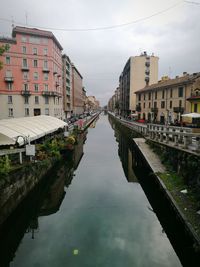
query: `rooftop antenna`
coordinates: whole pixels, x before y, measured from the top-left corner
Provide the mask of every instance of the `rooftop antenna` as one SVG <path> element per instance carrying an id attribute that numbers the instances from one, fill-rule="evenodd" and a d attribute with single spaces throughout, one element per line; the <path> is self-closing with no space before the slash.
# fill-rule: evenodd
<path id="1" fill-rule="evenodd" d="M 11 19 L 12 17 L 12 24 L 11 25 L 13 30 L 14 26 L 14 19 L 12 15 Z"/>

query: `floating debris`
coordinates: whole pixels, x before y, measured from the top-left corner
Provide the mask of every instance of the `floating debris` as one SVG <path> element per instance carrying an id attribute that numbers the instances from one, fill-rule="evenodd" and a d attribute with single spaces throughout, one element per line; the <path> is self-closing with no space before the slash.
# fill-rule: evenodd
<path id="1" fill-rule="evenodd" d="M 180 192 L 184 194 L 187 194 L 188 193 L 187 189 L 182 190 Z"/>
<path id="2" fill-rule="evenodd" d="M 79 252 L 78 249 L 74 249 L 73 251 L 73 255 L 78 255 Z"/>

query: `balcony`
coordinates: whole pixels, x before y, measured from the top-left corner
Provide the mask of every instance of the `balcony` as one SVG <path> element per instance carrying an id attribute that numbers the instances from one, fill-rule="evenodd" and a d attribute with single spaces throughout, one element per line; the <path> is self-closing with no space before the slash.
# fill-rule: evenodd
<path id="1" fill-rule="evenodd" d="M 31 94 L 30 90 L 22 90 L 21 93 L 21 95 L 26 96 L 30 96 Z"/>
<path id="2" fill-rule="evenodd" d="M 145 66 L 148 67 L 150 67 L 150 62 L 146 61 L 148 62 L 145 62 Z"/>
<path id="3" fill-rule="evenodd" d="M 174 107 L 173 109 L 174 113 L 181 113 L 181 115 L 184 111 L 184 108 L 182 107 Z"/>
<path id="4" fill-rule="evenodd" d="M 12 83 L 14 82 L 14 78 L 12 77 L 6 77 L 4 78 L 5 82 Z"/>
<path id="5" fill-rule="evenodd" d="M 43 71 L 45 73 L 49 73 L 51 71 L 47 68 L 43 68 L 42 72 Z"/>
<path id="6" fill-rule="evenodd" d="M 55 91 L 42 91 L 42 95 L 45 96 L 50 96 L 57 97 L 55 96 L 59 97 L 62 97 L 62 93 Z"/>
<path id="7" fill-rule="evenodd" d="M 55 71 L 54 69 L 53 74 L 56 75 L 57 73 L 56 69 Z"/>
<path id="8" fill-rule="evenodd" d="M 158 108 L 157 107 L 153 107 L 152 109 L 151 107 L 151 112 L 154 113 L 158 113 Z"/>
<path id="9" fill-rule="evenodd" d="M 29 71 L 29 67 L 27 66 L 22 66 L 21 70 L 24 71 Z"/>
<path id="10" fill-rule="evenodd" d="M 145 80 L 148 84 L 149 80 L 149 77 L 145 77 Z"/>
<path id="11" fill-rule="evenodd" d="M 148 71 L 147 69 L 145 72 L 146 75 L 149 75 L 150 73 L 149 69 Z"/>
<path id="12" fill-rule="evenodd" d="M 192 91 L 190 96 L 191 97 L 187 98 L 187 100 L 193 102 L 191 101 L 200 100 L 200 91 L 198 90 L 194 90 L 196 91 Z"/>
<path id="13" fill-rule="evenodd" d="M 59 87 L 60 83 L 58 82 L 56 82 L 55 86 L 58 87 Z"/>

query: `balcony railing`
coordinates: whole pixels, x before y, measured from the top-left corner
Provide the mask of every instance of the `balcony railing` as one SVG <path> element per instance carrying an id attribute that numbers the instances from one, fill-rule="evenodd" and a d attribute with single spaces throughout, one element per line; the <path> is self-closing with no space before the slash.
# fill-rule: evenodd
<path id="1" fill-rule="evenodd" d="M 5 82 L 9 82 L 10 83 L 14 82 L 14 78 L 12 77 L 6 77 L 4 78 Z"/>
<path id="2" fill-rule="evenodd" d="M 184 112 L 184 108 L 182 107 L 174 107 L 173 110 L 175 113 L 183 113 Z"/>
<path id="3" fill-rule="evenodd" d="M 29 67 L 27 66 L 22 66 L 21 70 L 24 71 L 29 71 Z"/>
<path id="4" fill-rule="evenodd" d="M 148 61 L 146 61 L 145 64 L 146 67 L 150 67 L 150 62 Z"/>
<path id="5" fill-rule="evenodd" d="M 51 71 L 47 68 L 43 68 L 43 72 L 48 73 Z"/>
<path id="6" fill-rule="evenodd" d="M 45 96 L 53 96 L 56 97 L 54 96 L 61 97 L 62 97 L 62 94 L 60 92 L 54 91 L 42 91 L 42 95 Z"/>
<path id="7" fill-rule="evenodd" d="M 58 87 L 60 85 L 59 82 L 56 82 L 55 86 Z"/>
<path id="8" fill-rule="evenodd" d="M 21 95 L 26 96 L 30 96 L 31 94 L 30 90 L 22 90 L 21 93 Z"/>

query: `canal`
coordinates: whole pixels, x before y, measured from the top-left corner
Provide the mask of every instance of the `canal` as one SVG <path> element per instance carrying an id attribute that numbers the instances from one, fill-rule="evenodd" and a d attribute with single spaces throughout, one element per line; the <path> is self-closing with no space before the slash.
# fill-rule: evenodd
<path id="1" fill-rule="evenodd" d="M 136 267 L 161 266 L 182 266 L 167 236 L 151 206 L 132 168 L 133 156 L 125 137 L 112 129 L 107 116 L 101 115 L 95 126 L 88 129 L 87 137 L 84 136 L 77 153 L 73 158 L 73 168 L 64 164 L 58 168 L 58 174 L 51 173 L 57 178 L 50 177 L 38 186 L 10 219 L 4 234 L 4 239 L 1 243 L 1 255 L 0 266 L 23 267 L 61 267 L 65 266 L 74 267 L 84 266 L 93 267 L 103 266 L 126 267 L 132 266 Z M 45 185 L 48 179 L 49 186 Z"/>

